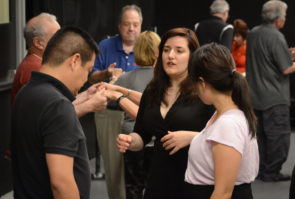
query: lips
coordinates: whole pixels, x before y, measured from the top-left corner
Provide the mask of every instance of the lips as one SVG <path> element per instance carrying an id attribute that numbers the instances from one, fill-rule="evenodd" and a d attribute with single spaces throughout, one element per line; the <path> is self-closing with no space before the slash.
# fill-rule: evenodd
<path id="1" fill-rule="evenodd" d="M 175 63 L 171 62 L 167 62 L 167 66 L 171 66 L 170 67 L 177 65 Z"/>

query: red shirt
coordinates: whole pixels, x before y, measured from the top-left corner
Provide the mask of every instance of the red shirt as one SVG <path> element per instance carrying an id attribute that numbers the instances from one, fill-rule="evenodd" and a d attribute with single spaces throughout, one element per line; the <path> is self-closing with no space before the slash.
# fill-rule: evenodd
<path id="1" fill-rule="evenodd" d="M 32 71 L 40 71 L 41 66 L 42 62 L 42 59 L 33 54 L 27 54 L 26 56 L 20 64 L 15 75 L 11 92 L 11 98 L 10 103 L 11 101 L 11 107 L 12 107 L 14 100 L 18 91 L 30 80 Z"/>
<path id="2" fill-rule="evenodd" d="M 238 47 L 237 48 L 236 43 L 237 42 L 233 41 L 232 50 L 232 55 L 236 64 L 236 68 L 239 72 L 243 73 L 245 72 L 246 62 L 246 44 L 243 45 Z"/>

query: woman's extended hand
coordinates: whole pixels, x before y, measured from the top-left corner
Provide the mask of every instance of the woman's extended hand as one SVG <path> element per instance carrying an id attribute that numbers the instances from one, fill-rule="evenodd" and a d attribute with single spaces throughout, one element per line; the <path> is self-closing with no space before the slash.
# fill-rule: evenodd
<path id="1" fill-rule="evenodd" d="M 101 82 L 100 84 L 99 82 L 99 86 L 103 87 L 107 90 L 116 91 L 118 91 L 118 86 L 116 85 L 110 84 L 105 82 Z"/>
<path id="2" fill-rule="evenodd" d="M 121 93 L 116 91 L 110 90 L 105 90 L 104 94 L 108 99 L 108 101 L 112 100 L 116 100 L 117 99 L 124 94 Z"/>
<path id="3" fill-rule="evenodd" d="M 128 148 L 129 148 L 132 141 L 132 136 L 124 134 L 119 134 L 117 138 L 117 148 L 119 152 L 124 153 L 125 153 Z"/>
<path id="4" fill-rule="evenodd" d="M 200 132 L 186 131 L 177 131 L 171 132 L 173 131 L 168 131 L 168 134 L 165 136 L 161 138 L 161 142 L 163 142 L 163 147 L 167 150 L 174 149 L 168 154 L 172 155 L 182 148 L 183 148 L 189 145 L 194 136 L 198 134 Z"/>

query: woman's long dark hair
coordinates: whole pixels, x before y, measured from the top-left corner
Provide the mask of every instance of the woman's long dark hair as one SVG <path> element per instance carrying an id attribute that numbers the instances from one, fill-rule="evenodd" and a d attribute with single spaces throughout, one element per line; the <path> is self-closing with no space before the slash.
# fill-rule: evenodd
<path id="1" fill-rule="evenodd" d="M 231 93 L 233 102 L 243 111 L 246 118 L 248 122 L 250 132 L 252 137 L 255 137 L 256 133 L 256 129 L 257 121 L 250 101 L 250 97 L 248 84 L 245 78 L 240 73 L 235 70 L 235 66 L 234 61 L 229 50 L 225 47 L 221 45 L 215 43 L 211 43 L 203 46 L 194 52 L 190 64 L 190 68 L 189 74 L 196 83 L 199 79 L 201 77 L 207 82 L 215 89 L 218 91 L 226 93 Z"/>
<path id="2" fill-rule="evenodd" d="M 161 38 L 161 42 L 159 46 L 159 54 L 155 68 L 154 72 L 154 76 L 150 83 L 147 86 L 147 92 L 150 98 L 149 102 L 151 106 L 160 106 L 162 102 L 167 105 L 167 103 L 164 98 L 164 95 L 166 91 L 171 85 L 169 77 L 164 70 L 162 60 L 162 55 L 164 46 L 167 40 L 170 38 L 178 36 L 185 38 L 188 42 L 188 47 L 190 51 L 190 58 L 192 53 L 199 47 L 199 43 L 197 38 L 195 34 L 192 30 L 185 28 L 174 28 L 165 33 Z M 195 85 L 192 81 L 189 76 L 183 80 L 180 86 L 180 98 L 185 102 L 191 102 L 198 98 L 197 97 Z"/>

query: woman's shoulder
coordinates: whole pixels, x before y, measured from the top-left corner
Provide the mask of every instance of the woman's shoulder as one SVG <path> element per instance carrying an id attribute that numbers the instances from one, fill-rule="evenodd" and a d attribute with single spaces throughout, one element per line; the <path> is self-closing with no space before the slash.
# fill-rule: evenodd
<path id="1" fill-rule="evenodd" d="M 239 129 L 243 131 L 248 131 L 248 127 L 247 120 L 243 112 L 239 109 L 233 109 L 226 112 L 222 115 L 220 117 L 216 122 L 217 124 L 218 122 L 218 126 L 223 126 L 224 128 L 233 129 Z"/>

